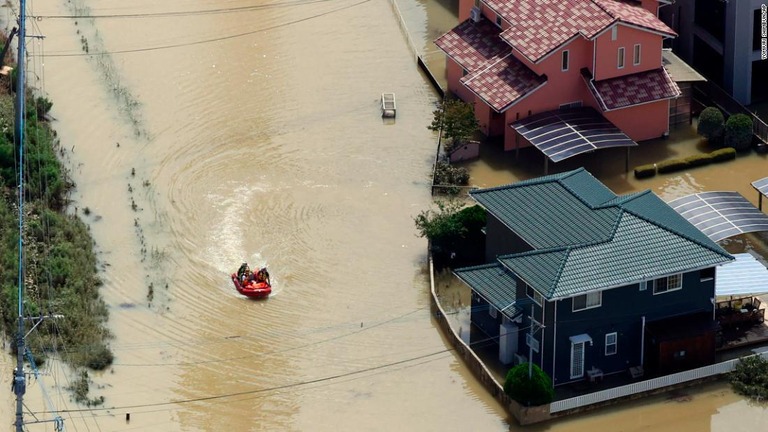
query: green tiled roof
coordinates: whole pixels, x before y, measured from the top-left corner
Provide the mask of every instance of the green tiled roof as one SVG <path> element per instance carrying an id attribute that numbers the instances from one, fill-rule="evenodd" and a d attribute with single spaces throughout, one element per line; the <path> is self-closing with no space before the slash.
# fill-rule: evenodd
<path id="1" fill-rule="evenodd" d="M 566 245 L 608 240 L 621 210 L 613 207 L 593 209 L 597 204 L 613 199 L 615 195 L 586 171 L 580 169 L 569 173 L 549 176 L 501 187 L 470 192 L 471 196 L 484 208 L 516 233 L 535 249 L 544 249 Z"/>
<path id="2" fill-rule="evenodd" d="M 471 192 L 473 198 L 535 249 L 529 252 L 499 257 L 498 261 L 547 298 L 563 298 L 590 291 L 626 285 L 653 278 L 713 266 L 732 260 L 731 256 L 650 191 L 617 196 L 583 169 L 517 183 L 512 185 Z"/>
<path id="3" fill-rule="evenodd" d="M 610 241 L 555 250 L 537 251 L 500 257 L 499 261 L 548 299 L 563 298 L 590 291 L 627 285 L 659 276 L 673 274 L 716 265 L 730 260 L 727 253 L 701 246 L 660 226 L 648 222 L 626 211 L 622 216 L 614 235 Z"/>
<path id="4" fill-rule="evenodd" d="M 516 281 L 512 274 L 498 263 L 463 268 L 455 270 L 454 274 L 460 279 L 468 285 L 489 303 L 508 316 L 513 317 L 519 312 L 515 306 L 516 294 Z"/>

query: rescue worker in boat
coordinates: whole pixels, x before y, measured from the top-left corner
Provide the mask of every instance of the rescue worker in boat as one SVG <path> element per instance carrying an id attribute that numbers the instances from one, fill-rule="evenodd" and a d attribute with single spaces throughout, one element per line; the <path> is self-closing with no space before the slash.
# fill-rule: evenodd
<path id="1" fill-rule="evenodd" d="M 237 272 L 237 276 L 240 283 L 245 283 L 246 279 L 251 272 L 249 267 L 247 263 L 242 263 L 240 267 Z"/>
<path id="2" fill-rule="evenodd" d="M 258 271 L 256 278 L 257 283 L 265 283 L 270 286 L 269 274 L 265 266 Z"/>

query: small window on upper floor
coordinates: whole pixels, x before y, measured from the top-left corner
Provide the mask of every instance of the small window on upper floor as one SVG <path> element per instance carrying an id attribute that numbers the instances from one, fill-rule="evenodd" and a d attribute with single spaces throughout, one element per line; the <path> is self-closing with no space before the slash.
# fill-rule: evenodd
<path id="1" fill-rule="evenodd" d="M 569 50 L 564 50 L 562 53 L 561 70 L 564 71 L 568 71 L 569 67 Z"/>
<path id="2" fill-rule="evenodd" d="M 614 41 L 617 39 L 617 32 L 618 28 L 617 26 L 613 26 L 611 30 L 611 40 Z"/>
<path id="3" fill-rule="evenodd" d="M 543 301 L 543 296 L 537 291 L 528 285 L 526 285 L 526 295 L 531 299 L 538 305 L 542 305 Z"/>
<path id="4" fill-rule="evenodd" d="M 674 275 L 657 279 L 654 282 L 654 288 L 653 293 L 654 295 L 682 289 L 682 273 Z"/>
<path id="5" fill-rule="evenodd" d="M 638 66 L 641 62 L 641 46 L 640 44 L 636 44 L 634 45 L 633 54 L 633 65 Z"/>
<path id="6" fill-rule="evenodd" d="M 700 270 L 700 281 L 706 281 L 713 280 L 715 277 L 715 269 L 713 266 L 712 268 L 708 268 Z"/>
<path id="7" fill-rule="evenodd" d="M 618 50 L 618 60 L 617 67 L 620 69 L 624 68 L 625 52 L 625 48 L 623 47 L 619 47 Z"/>
<path id="8" fill-rule="evenodd" d="M 594 308 L 600 307 L 602 303 L 602 294 L 601 290 L 596 292 L 592 292 L 585 294 L 579 295 L 572 298 L 572 311 L 574 312 Z"/>
<path id="9" fill-rule="evenodd" d="M 501 16 L 497 14 L 496 19 L 496 25 L 501 28 L 502 26 L 502 20 Z"/>

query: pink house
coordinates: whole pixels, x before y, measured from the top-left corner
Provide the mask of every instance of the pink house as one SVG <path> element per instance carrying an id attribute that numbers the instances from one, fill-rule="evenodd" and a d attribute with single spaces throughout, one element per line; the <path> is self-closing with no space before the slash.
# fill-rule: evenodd
<path id="1" fill-rule="evenodd" d="M 680 90 L 662 65 L 662 41 L 677 34 L 657 18 L 659 8 L 670 0 L 621 1 L 617 0 L 459 0 L 459 17 L 463 22 L 434 42 L 447 56 L 446 72 L 449 90 L 466 102 L 474 103 L 476 116 L 484 133 L 490 136 L 503 135 L 506 151 L 535 144 L 554 163 L 577 154 L 603 147 L 634 146 L 635 142 L 663 136 L 669 131 L 670 100 L 680 96 Z"/>

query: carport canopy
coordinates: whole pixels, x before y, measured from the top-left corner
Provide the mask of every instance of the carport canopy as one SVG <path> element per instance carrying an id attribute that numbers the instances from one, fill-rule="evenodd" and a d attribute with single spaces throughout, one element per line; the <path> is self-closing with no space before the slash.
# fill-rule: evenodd
<path id="1" fill-rule="evenodd" d="M 639 145 L 595 110 L 588 107 L 555 110 L 533 115 L 521 120 L 512 123 L 511 127 L 520 135 L 545 154 L 547 160 L 558 162 L 579 154 L 604 148 L 617 147 L 630 147 Z"/>
<path id="2" fill-rule="evenodd" d="M 671 207 L 711 239 L 716 242 L 735 235 L 752 232 L 768 231 L 768 216 L 756 208 L 745 198 L 737 192 L 727 191 L 715 191 L 695 194 L 676 199 L 668 203 Z"/>
<path id="3" fill-rule="evenodd" d="M 759 295 L 768 293 L 768 269 L 752 255 L 748 253 L 743 253 L 739 254 L 733 254 L 735 260 L 717 267 L 716 271 L 715 290 L 717 296 Z"/>
<path id="4" fill-rule="evenodd" d="M 762 204 L 763 196 L 768 197 L 768 176 L 759 180 L 755 181 L 751 183 L 754 188 L 758 191 L 759 206 L 758 206 L 761 211 L 762 209 Z"/>

